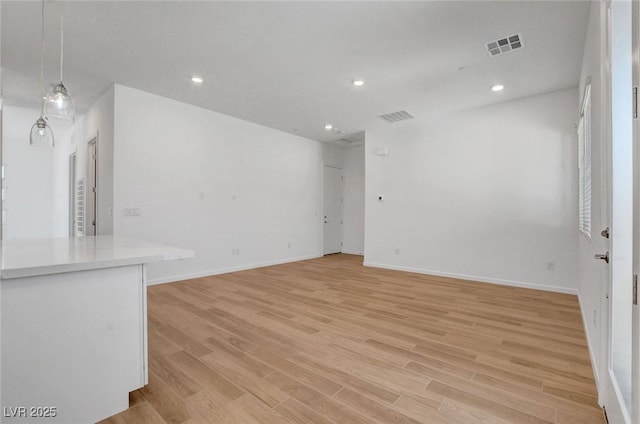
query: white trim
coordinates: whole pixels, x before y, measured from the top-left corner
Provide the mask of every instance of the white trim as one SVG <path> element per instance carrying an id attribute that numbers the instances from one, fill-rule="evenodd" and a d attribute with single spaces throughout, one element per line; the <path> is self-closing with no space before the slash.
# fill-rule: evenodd
<path id="1" fill-rule="evenodd" d="M 346 249 L 347 250 L 343 250 L 341 253 L 353 255 L 364 256 L 364 253 L 361 251 L 350 250 Z"/>
<path id="2" fill-rule="evenodd" d="M 582 306 L 582 303 L 580 293 L 578 293 L 578 300 L 580 308 L 583 325 L 585 332 L 588 348 L 594 379 L 596 385 L 597 393 L 600 393 L 600 387 L 599 374 L 597 366 L 598 364 L 595 358 L 591 340 L 590 333 L 588 330 L 588 322 L 586 314 L 585 316 L 585 311 Z"/>
<path id="3" fill-rule="evenodd" d="M 262 262 L 234 267 L 209 270 L 195 273 L 178 275 L 174 276 L 149 279 L 148 278 L 147 285 L 151 286 L 152 285 L 168 283 L 186 280 L 229 273 L 265 267 L 282 264 L 320 258 L 324 256 L 321 254 L 315 254 L 293 258 L 288 258 L 274 261 Z"/>
<path id="4" fill-rule="evenodd" d="M 364 266 L 374 267 L 423 274 L 466 280 L 476 282 L 494 284 L 531 289 L 548 291 L 569 294 L 578 295 L 577 289 L 556 286 L 546 285 L 510 280 L 500 279 L 488 277 L 470 275 L 450 273 L 419 268 L 408 267 L 384 264 L 374 263 L 365 261 Z"/>

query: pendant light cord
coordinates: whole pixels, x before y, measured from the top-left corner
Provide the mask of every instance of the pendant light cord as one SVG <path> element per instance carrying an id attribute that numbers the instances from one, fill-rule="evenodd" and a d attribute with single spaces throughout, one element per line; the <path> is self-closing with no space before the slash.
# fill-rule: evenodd
<path id="1" fill-rule="evenodd" d="M 64 81 L 63 80 L 63 72 L 64 50 L 64 3 L 62 3 L 62 9 L 60 19 L 60 38 L 61 36 L 60 43 L 60 82 Z"/>
<path id="2" fill-rule="evenodd" d="M 41 34 L 41 61 L 40 74 L 41 94 L 42 98 L 41 115 L 44 116 L 45 98 L 44 73 L 44 65 L 45 43 L 45 0 L 42 0 L 42 11 Z"/>

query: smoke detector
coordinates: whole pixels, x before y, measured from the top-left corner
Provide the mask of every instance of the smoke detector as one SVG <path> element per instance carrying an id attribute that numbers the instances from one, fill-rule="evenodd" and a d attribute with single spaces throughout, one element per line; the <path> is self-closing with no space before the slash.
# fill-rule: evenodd
<path id="1" fill-rule="evenodd" d="M 520 49 L 524 46 L 521 34 L 518 33 L 507 37 L 501 38 L 497 40 L 491 41 L 485 44 L 485 48 L 490 57 L 494 57 L 505 53 Z"/>

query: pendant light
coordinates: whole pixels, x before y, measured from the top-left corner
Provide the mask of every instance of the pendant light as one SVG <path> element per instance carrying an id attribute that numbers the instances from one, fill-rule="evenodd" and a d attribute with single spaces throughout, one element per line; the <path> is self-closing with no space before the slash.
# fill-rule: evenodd
<path id="1" fill-rule="evenodd" d="M 46 104 L 46 116 L 50 118 L 58 118 L 73 122 L 75 118 L 75 111 L 73 99 L 68 93 L 67 89 L 63 83 L 64 48 L 64 14 L 62 10 L 60 18 L 60 81 L 53 87 L 52 91 L 48 93 Z"/>
<path id="2" fill-rule="evenodd" d="M 45 52 L 44 31 L 44 9 L 45 5 L 44 0 L 42 2 L 42 16 L 41 39 L 41 65 L 40 74 L 41 96 L 42 96 L 41 103 L 41 112 L 40 116 L 31 129 L 30 138 L 30 144 L 34 146 L 47 147 L 54 147 L 54 137 L 50 126 L 46 121 L 44 112 L 45 107 L 44 71 L 44 56 Z"/>

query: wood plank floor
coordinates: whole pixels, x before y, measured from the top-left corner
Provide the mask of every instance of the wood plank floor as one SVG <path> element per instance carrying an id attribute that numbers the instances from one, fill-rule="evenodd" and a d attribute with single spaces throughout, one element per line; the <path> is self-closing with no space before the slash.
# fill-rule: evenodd
<path id="1" fill-rule="evenodd" d="M 323 258 L 149 287 L 149 385 L 131 394 L 131 408 L 103 422 L 110 424 L 136 423 L 323 424 L 397 423 L 494 424 L 516 423 L 601 424 L 605 421 L 596 403 L 596 394 L 577 296 L 486 284 L 364 267 L 360 256 L 334 255 Z"/>

